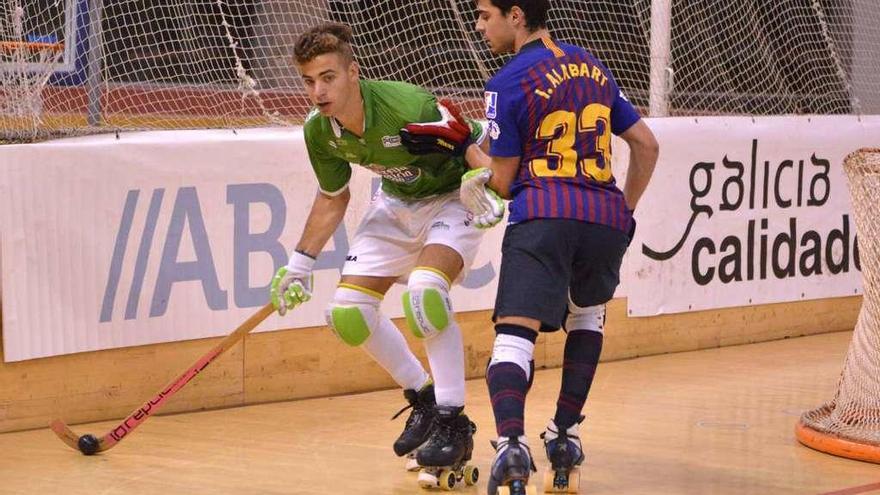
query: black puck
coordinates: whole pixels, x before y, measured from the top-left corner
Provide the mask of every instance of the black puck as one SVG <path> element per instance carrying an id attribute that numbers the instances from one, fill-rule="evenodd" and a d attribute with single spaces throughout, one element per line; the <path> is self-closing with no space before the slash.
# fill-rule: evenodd
<path id="1" fill-rule="evenodd" d="M 85 455 L 92 455 L 96 453 L 100 445 L 98 439 L 91 434 L 86 434 L 79 437 L 78 442 L 78 447 L 81 452 Z"/>

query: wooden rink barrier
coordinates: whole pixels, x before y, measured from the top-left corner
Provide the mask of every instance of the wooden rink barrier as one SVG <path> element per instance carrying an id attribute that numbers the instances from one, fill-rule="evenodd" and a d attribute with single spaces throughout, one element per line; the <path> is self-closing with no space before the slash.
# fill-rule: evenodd
<path id="1" fill-rule="evenodd" d="M 0 363 L 0 432 L 43 428 L 56 416 L 72 424 L 122 418 L 221 339 L 214 338 L 91 352 L 12 363 Z M 361 350 L 343 345 L 325 326 L 303 329 L 251 334 L 221 357 L 170 400 L 160 414 L 230 407 L 269 402 L 348 394 L 396 387 L 386 373 Z M 734 308 L 642 318 L 626 318 L 626 299 L 616 299 L 609 303 L 603 362 L 643 356 L 721 347 L 853 329 L 862 297 L 849 297 Z M 464 338 L 467 378 L 483 377 L 494 339 L 489 310 L 457 314 Z M 560 367 L 565 336 L 560 332 L 540 336 L 535 351 L 536 369 Z M 403 319 L 394 320 L 422 362 L 426 362 L 423 347 L 406 331 Z"/>

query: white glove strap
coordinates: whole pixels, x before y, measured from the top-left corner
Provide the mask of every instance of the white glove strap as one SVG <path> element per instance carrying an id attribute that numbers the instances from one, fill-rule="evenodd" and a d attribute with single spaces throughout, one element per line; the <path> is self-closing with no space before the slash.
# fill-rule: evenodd
<path id="1" fill-rule="evenodd" d="M 305 276 L 311 272 L 316 261 L 316 259 L 296 251 L 291 254 L 287 267 L 288 271 L 293 274 Z"/>

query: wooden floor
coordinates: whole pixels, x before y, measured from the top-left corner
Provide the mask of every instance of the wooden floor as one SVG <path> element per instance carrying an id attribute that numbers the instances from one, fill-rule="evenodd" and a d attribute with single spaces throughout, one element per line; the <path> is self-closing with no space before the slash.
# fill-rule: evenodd
<path id="1" fill-rule="evenodd" d="M 831 457 L 802 447 L 794 441 L 793 426 L 800 412 L 831 398 L 851 333 L 839 333 L 767 343 L 602 363 L 588 404 L 584 435 L 587 452 L 581 494 L 839 494 L 880 493 L 880 466 Z M 389 448 L 404 419 L 388 420 L 403 403 L 398 390 L 359 395 L 273 404 L 152 418 L 128 439 L 106 454 L 88 458 L 69 450 L 47 429 L 0 435 L 0 493 L 5 494 L 394 494 L 419 494 L 415 474 L 405 472 Z M 547 465 L 537 437 L 552 413 L 560 370 L 538 371 L 527 407 L 527 428 L 540 469 Z M 493 453 L 488 441 L 495 436 L 485 385 L 480 379 L 468 383 L 468 412 L 479 426 L 474 459 L 485 475 Z M 77 432 L 102 434 L 117 422 L 76 426 Z M 485 493 L 485 478 L 477 486 L 457 490 L 461 493 Z"/>

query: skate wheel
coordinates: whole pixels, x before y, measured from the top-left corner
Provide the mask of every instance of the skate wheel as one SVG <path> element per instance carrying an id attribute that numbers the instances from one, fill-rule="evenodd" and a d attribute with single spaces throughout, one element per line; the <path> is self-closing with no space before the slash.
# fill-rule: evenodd
<path id="1" fill-rule="evenodd" d="M 438 486 L 438 478 L 433 474 L 424 470 L 420 470 L 418 477 L 418 483 L 421 488 L 425 489 L 434 488 Z"/>
<path id="2" fill-rule="evenodd" d="M 453 490 L 455 486 L 456 482 L 456 477 L 454 471 L 444 469 L 440 473 L 438 480 L 439 486 L 442 490 L 449 491 Z"/>
<path id="3" fill-rule="evenodd" d="M 544 493 L 578 493 L 579 487 L 579 471 L 576 467 L 567 473 L 563 471 L 557 471 L 550 469 L 545 472 L 543 479 L 543 487 Z"/>
<path id="4" fill-rule="evenodd" d="M 553 493 L 556 491 L 554 486 L 555 476 L 555 472 L 551 470 L 544 472 L 543 483 L 543 489 L 544 493 Z"/>
<path id="5" fill-rule="evenodd" d="M 568 493 L 572 494 L 573 493 L 575 494 L 579 492 L 580 476 L 580 470 L 576 468 L 569 473 L 569 480 Z"/>
<path id="6" fill-rule="evenodd" d="M 479 479 L 479 469 L 475 466 L 471 465 L 467 465 L 463 471 L 463 475 L 464 481 L 467 486 L 472 486 L 476 484 Z"/>
<path id="7" fill-rule="evenodd" d="M 567 493 L 569 486 L 569 477 L 562 472 L 558 472 L 552 469 L 548 469 L 544 474 L 543 481 L 543 489 L 544 493 Z"/>
<path id="8" fill-rule="evenodd" d="M 537 490 L 533 485 L 528 485 L 526 481 L 521 480 L 517 480 L 508 485 L 502 485 L 497 488 L 497 495 L 537 495 Z"/>

